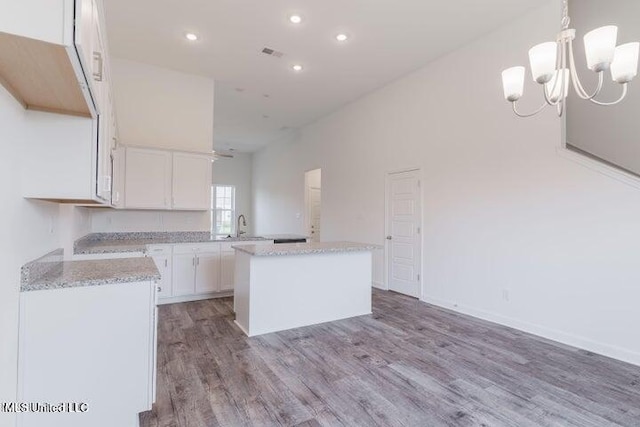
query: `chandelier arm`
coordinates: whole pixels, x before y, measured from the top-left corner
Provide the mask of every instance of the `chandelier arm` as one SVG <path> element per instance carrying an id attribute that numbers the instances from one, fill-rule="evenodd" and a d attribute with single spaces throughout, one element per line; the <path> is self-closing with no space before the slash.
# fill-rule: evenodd
<path id="1" fill-rule="evenodd" d="M 559 102 L 556 108 L 558 117 L 562 117 L 562 116 L 564 113 L 564 106 L 566 101 L 563 98 L 563 100 Z"/>
<path id="2" fill-rule="evenodd" d="M 626 98 L 626 97 L 628 93 L 628 84 L 624 82 L 623 87 L 623 92 L 619 99 L 615 101 L 611 102 L 601 102 L 594 99 L 590 99 L 588 100 L 595 104 L 601 106 L 611 106 L 615 105 L 619 103 Z"/>
<path id="3" fill-rule="evenodd" d="M 576 68 L 572 41 L 568 41 L 569 49 L 569 57 L 571 78 L 572 78 L 575 91 L 576 91 L 579 97 L 585 100 L 591 100 L 598 96 L 603 88 L 604 80 L 604 74 L 602 71 L 598 72 L 599 78 L 597 87 L 594 92 L 590 95 L 584 88 L 579 78 Z"/>
<path id="4" fill-rule="evenodd" d="M 562 100 L 564 96 L 565 90 L 565 79 L 558 73 L 553 82 L 553 85 L 550 91 L 548 89 L 546 84 L 542 85 L 543 92 L 544 98 L 547 104 L 551 106 L 557 107 Z M 563 70 L 566 66 L 566 46 L 562 43 L 558 43 L 558 56 L 556 66 L 556 70 Z M 557 93 L 558 85 L 560 85 L 560 93 L 561 95 L 555 102 L 551 100 L 551 94 Z"/>
<path id="5" fill-rule="evenodd" d="M 517 109 L 516 105 L 517 101 L 513 101 L 512 104 L 513 110 L 515 114 L 519 117 L 524 118 L 526 118 L 534 116 L 538 114 L 548 105 L 546 102 L 540 107 L 538 109 L 531 113 L 527 114 L 520 113 Z"/>
<path id="6" fill-rule="evenodd" d="M 564 51 L 562 44 L 558 44 L 557 49 L 558 53 L 556 63 L 556 70 L 562 69 L 563 65 Z M 553 106 L 557 106 L 559 99 L 555 101 L 555 102 L 551 100 L 551 96 L 547 89 L 547 84 L 542 84 L 542 89 L 545 101 L 548 105 Z M 560 80 L 559 78 L 555 78 L 552 89 L 551 90 L 551 94 L 555 93 Z"/>
<path id="7" fill-rule="evenodd" d="M 546 104 L 550 105 L 551 106 L 557 106 L 560 101 L 560 98 L 556 101 L 555 102 L 550 99 L 550 96 L 547 91 L 546 85 L 543 85 L 542 88 Z M 554 85 L 551 93 L 553 93 L 555 90 L 557 86 L 557 78 L 555 83 L 554 81 Z"/>

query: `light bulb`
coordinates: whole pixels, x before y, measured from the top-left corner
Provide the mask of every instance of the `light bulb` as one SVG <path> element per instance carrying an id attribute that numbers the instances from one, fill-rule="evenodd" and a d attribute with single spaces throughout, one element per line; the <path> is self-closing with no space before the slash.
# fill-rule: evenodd
<path id="1" fill-rule="evenodd" d="M 530 49 L 529 54 L 531 68 L 534 81 L 540 84 L 544 84 L 550 81 L 556 71 L 558 50 L 557 42 L 547 42 L 545 43 L 539 44 Z"/>
<path id="2" fill-rule="evenodd" d="M 614 81 L 621 84 L 629 82 L 638 75 L 638 65 L 640 49 L 640 43 L 635 42 L 618 46 L 615 50 L 614 60 L 611 64 L 611 74 Z"/>
<path id="3" fill-rule="evenodd" d="M 570 75 L 570 70 L 566 69 L 559 70 L 555 73 L 550 81 L 545 84 L 545 90 L 550 101 L 554 103 L 563 98 L 567 98 L 569 93 Z"/>
<path id="4" fill-rule="evenodd" d="M 596 72 L 607 70 L 613 61 L 617 39 L 618 26 L 604 26 L 591 31 L 584 36 L 585 51 L 588 68 Z"/>
<path id="5" fill-rule="evenodd" d="M 504 70 L 502 73 L 502 77 L 504 93 L 505 98 L 507 101 L 514 102 L 522 97 L 524 89 L 525 67 L 521 66 L 517 66 Z"/>
<path id="6" fill-rule="evenodd" d="M 300 24 L 302 21 L 302 17 L 298 15 L 292 15 L 289 17 L 289 21 L 294 24 Z"/>

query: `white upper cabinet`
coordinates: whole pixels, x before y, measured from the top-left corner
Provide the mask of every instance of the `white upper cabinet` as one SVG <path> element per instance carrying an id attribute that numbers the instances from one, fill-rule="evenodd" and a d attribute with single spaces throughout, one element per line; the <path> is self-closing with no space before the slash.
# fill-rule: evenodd
<path id="1" fill-rule="evenodd" d="M 87 68 L 83 67 L 81 56 L 76 49 L 75 42 L 76 28 L 81 35 L 83 43 L 93 43 L 92 36 L 85 35 L 85 30 L 91 32 L 99 24 L 95 17 L 97 7 L 82 0 L 21 0 L 19 1 L 3 1 L 0 17 L 0 81 L 25 108 L 95 118 L 96 111 L 88 85 Z"/>
<path id="2" fill-rule="evenodd" d="M 125 207 L 140 209 L 166 209 L 170 207 L 171 177 L 171 153 L 167 151 L 132 148 L 128 147 L 126 151 L 125 182 Z"/>
<path id="3" fill-rule="evenodd" d="M 1 2 L 2 10 L 0 17 L 0 31 L 7 34 L 20 36 L 54 44 L 65 44 L 68 29 L 72 28 L 73 22 L 73 6 L 74 0 L 4 0 Z"/>
<path id="4" fill-rule="evenodd" d="M 134 147 L 121 147 L 116 150 L 114 157 L 114 193 L 112 198 L 114 207 L 129 209 L 188 210 L 210 210 L 212 160 L 210 156 L 204 155 Z"/>
<path id="5" fill-rule="evenodd" d="M 76 46 L 83 69 L 90 70 L 93 59 L 94 40 L 95 32 L 94 28 L 95 26 L 96 6 L 94 0 L 76 0 L 76 23 L 74 36 L 74 42 Z"/>
<path id="6" fill-rule="evenodd" d="M 29 139 L 28 155 L 23 170 L 23 197 L 70 203 L 97 205 L 110 205 L 112 198 L 112 152 L 116 134 L 109 74 L 109 62 L 102 4 L 102 0 L 22 0 L 3 3 L 0 19 L 0 81 L 24 108 L 59 114 L 30 116 L 32 134 Z"/>
<path id="7" fill-rule="evenodd" d="M 111 201 L 112 206 L 116 208 L 125 208 L 125 185 L 126 149 L 123 147 L 115 147 L 112 153 L 112 167 L 113 175 Z"/>
<path id="8" fill-rule="evenodd" d="M 210 209 L 210 204 L 212 164 L 210 157 L 183 153 L 173 153 L 172 206 L 173 209 L 184 210 L 205 210 Z"/>

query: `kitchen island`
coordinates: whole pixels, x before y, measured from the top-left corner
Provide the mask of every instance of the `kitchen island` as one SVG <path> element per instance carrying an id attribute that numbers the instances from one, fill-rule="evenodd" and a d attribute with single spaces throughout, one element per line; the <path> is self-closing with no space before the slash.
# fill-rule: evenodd
<path id="1" fill-rule="evenodd" d="M 248 336 L 252 336 L 358 316 L 371 313 L 372 253 L 379 246 L 350 242 L 306 243 L 263 245 L 233 245 L 236 252 L 234 305 L 236 313 L 236 323 Z"/>

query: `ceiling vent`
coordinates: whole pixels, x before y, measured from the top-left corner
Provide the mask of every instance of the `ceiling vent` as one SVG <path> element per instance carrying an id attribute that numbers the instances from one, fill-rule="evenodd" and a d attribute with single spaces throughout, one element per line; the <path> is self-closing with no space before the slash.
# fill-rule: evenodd
<path id="1" fill-rule="evenodd" d="M 262 49 L 262 53 L 264 53 L 264 54 L 278 58 L 280 58 L 284 55 L 283 53 L 267 47 L 266 47 Z"/>

